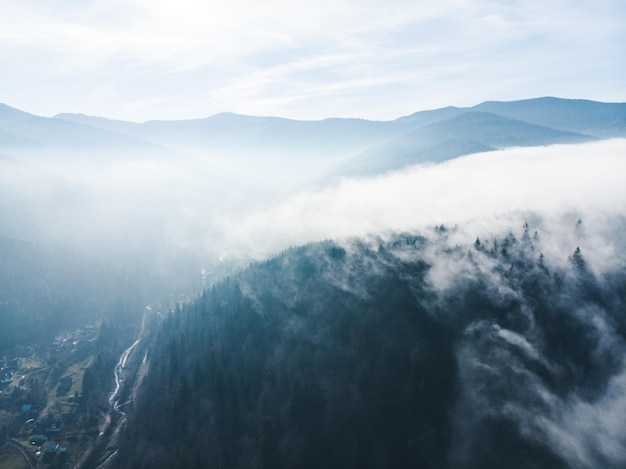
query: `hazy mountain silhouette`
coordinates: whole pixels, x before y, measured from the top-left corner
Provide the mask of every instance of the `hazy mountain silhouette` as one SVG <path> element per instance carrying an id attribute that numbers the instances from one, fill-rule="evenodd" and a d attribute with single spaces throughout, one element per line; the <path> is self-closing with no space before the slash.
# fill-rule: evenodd
<path id="1" fill-rule="evenodd" d="M 422 111 L 390 121 L 371 121 L 360 119 L 344 119 L 334 118 L 317 121 L 301 121 L 275 117 L 261 117 L 222 113 L 207 118 L 175 121 L 150 121 L 140 124 L 74 114 L 59 114 L 56 118 L 116 132 L 124 133 L 165 145 L 187 147 L 253 149 L 272 148 L 285 150 L 298 148 L 305 153 L 317 150 L 358 153 L 365 146 L 378 144 L 428 125 L 450 119 L 469 112 L 486 112 L 554 129 L 583 133 L 598 137 L 612 137 L 624 135 L 626 122 L 626 104 L 621 103 L 615 104 L 581 100 L 570 100 L 555 98 L 539 98 L 529 100 L 509 102 L 486 102 L 470 108 L 448 107 L 434 110 Z"/>
<path id="2" fill-rule="evenodd" d="M 61 119 L 36 116 L 4 105 L 0 106 L 0 147 L 5 153 L 21 158 L 28 158 L 33 156 L 50 155 L 60 152 L 65 156 L 73 154 L 85 155 L 90 157 L 97 153 L 107 153 L 107 156 L 114 156 L 116 151 L 123 152 L 132 151 L 136 154 L 165 155 L 174 153 L 152 142 L 146 141 L 128 133 L 123 133 Z"/>
<path id="3" fill-rule="evenodd" d="M 24 154 L 22 147 L 37 149 L 108 151 L 114 148 L 130 150 L 134 153 L 165 157 L 185 153 L 201 155 L 242 156 L 247 158 L 276 157 L 294 163 L 317 160 L 322 164 L 335 164 L 347 158 L 353 158 L 335 169 L 335 174 L 350 175 L 374 174 L 425 161 L 440 161 L 471 153 L 509 146 L 525 146 L 580 142 L 594 137 L 599 138 L 626 136 L 626 104 L 552 98 L 539 98 L 512 102 L 486 102 L 470 108 L 449 107 L 419 112 L 390 121 L 372 121 L 361 119 L 332 118 L 316 121 L 303 121 L 274 117 L 261 117 L 223 113 L 200 119 L 136 123 L 77 114 L 60 114 L 52 118 L 43 118 L 4 105 L 0 105 L 0 150 L 11 157 Z"/>
<path id="4" fill-rule="evenodd" d="M 557 129 L 577 132 L 602 137 L 619 137 L 626 136 L 626 103 L 604 103 L 586 100 L 573 100 L 550 97 L 532 99 L 509 102 L 500 102 L 488 101 L 473 107 L 474 110 L 494 113 L 504 116 Z"/>
<path id="5" fill-rule="evenodd" d="M 37 146 L 38 142 L 15 134 L 11 132 L 4 130 L 0 128 L 0 147 L 8 149 L 16 149 L 22 147 L 33 147 Z"/>
<path id="6" fill-rule="evenodd" d="M 434 110 L 420 111 L 407 116 L 401 117 L 393 121 L 397 124 L 400 124 L 408 126 L 414 129 L 420 127 L 451 118 L 468 111 L 468 108 L 463 108 L 451 106 Z"/>
<path id="7" fill-rule="evenodd" d="M 239 115 L 231 113 L 221 113 L 207 118 L 175 121 L 150 121 L 140 124 L 72 114 L 59 114 L 56 118 L 104 129 L 127 134 L 186 152 L 218 151 L 229 153 L 240 153 L 251 152 L 288 154 L 292 156 L 318 155 L 330 152 L 348 155 L 367 148 L 372 145 L 401 134 L 407 127 L 390 122 L 382 122 L 359 119 L 344 119 L 334 118 L 317 121 L 301 121 L 275 117 L 263 117 Z"/>
<path id="8" fill-rule="evenodd" d="M 37 117 L 37 116 L 25 112 L 9 106 L 0 102 L 0 126 L 7 124 L 14 124 L 31 119 Z"/>
<path id="9" fill-rule="evenodd" d="M 403 168 L 415 164 L 430 162 L 440 162 L 465 155 L 496 150 L 495 148 L 472 139 L 460 137 L 455 137 L 439 141 L 422 141 L 416 140 L 407 135 L 381 145 L 338 165 L 333 171 L 334 176 L 372 176 Z"/>
<path id="10" fill-rule="evenodd" d="M 418 163 L 442 161 L 463 155 L 515 146 L 534 146 L 561 143 L 577 143 L 593 140 L 593 137 L 571 132 L 561 131 L 504 117 L 490 113 L 470 111 L 455 116 L 449 119 L 428 125 L 372 149 L 348 161 L 337 168 L 336 173 L 340 175 L 372 175 Z"/>

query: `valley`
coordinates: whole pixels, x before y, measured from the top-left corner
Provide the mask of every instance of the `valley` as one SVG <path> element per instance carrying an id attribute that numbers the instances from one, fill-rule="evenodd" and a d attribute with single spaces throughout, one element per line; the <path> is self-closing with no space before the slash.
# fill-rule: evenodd
<path id="1" fill-rule="evenodd" d="M 394 120 L 330 119 L 306 121 L 225 113 L 194 120 L 135 123 L 67 113 L 46 118 L 0 105 L 0 422 L 0 466 L 78 469 L 400 467 L 438 468 L 621 467 L 626 463 L 624 423 L 611 418 L 625 406 L 626 300 L 626 190 L 622 180 L 626 147 L 626 104 L 552 98 L 541 98 L 421 111 Z"/>
<path id="2" fill-rule="evenodd" d="M 51 341 L 3 349 L 2 386 L 0 393 L 0 427 L 7 442 L 1 453 L 15 462 L 3 467 L 20 467 L 20 458 L 15 456 L 15 449 L 20 452 L 24 461 L 33 467 L 70 468 L 93 468 L 94 462 L 115 451 L 120 429 L 125 420 L 124 414 L 118 410 L 124 403 L 117 402 L 116 397 L 131 399 L 134 380 L 141 364 L 135 357 L 129 357 L 131 348 L 121 351 L 119 347 L 122 343 L 107 335 L 107 325 L 92 323 L 56 337 Z M 110 367 L 119 358 L 121 365 Z"/>

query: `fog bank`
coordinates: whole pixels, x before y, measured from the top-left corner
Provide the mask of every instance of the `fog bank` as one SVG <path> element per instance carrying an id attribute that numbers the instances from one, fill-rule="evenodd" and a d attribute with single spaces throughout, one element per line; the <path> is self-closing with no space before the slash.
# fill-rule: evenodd
<path id="1" fill-rule="evenodd" d="M 239 218 L 223 217 L 216 220 L 221 239 L 219 244 L 231 252 L 249 253 L 259 257 L 291 245 L 331 238 L 340 238 L 392 231 L 408 231 L 441 224 L 449 225 L 479 222 L 487 227 L 498 220 L 506 222 L 506 214 L 513 212 L 537 212 L 548 218 L 565 213 L 584 214 L 585 218 L 605 217 L 626 211 L 626 187 L 622 181 L 626 166 L 626 140 L 617 139 L 577 145 L 557 145 L 546 147 L 516 148 L 461 157 L 444 163 L 412 167 L 407 170 L 369 179 L 345 179 L 333 186 L 297 194 L 271 208 L 253 212 Z"/>

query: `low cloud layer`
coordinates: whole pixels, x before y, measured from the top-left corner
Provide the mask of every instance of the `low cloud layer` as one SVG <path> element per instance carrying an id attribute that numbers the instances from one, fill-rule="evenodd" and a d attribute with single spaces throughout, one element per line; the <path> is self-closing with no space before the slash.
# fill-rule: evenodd
<path id="1" fill-rule="evenodd" d="M 494 232 L 512 223 L 508 214 L 537 212 L 548 218 L 567 213 L 582 217 L 592 227 L 594 218 L 605 219 L 625 212 L 626 188 L 623 183 L 626 149 L 626 140 L 618 139 L 587 144 L 512 149 L 463 157 L 441 164 L 415 167 L 370 179 L 345 179 L 333 185 L 303 191 L 294 189 L 309 176 L 248 162 L 236 167 L 232 161 L 226 171 L 219 161 L 189 160 L 179 161 L 120 158 L 115 162 L 65 162 L 54 158 L 48 166 L 5 161 L 0 165 L 0 235 L 16 238 L 103 249 L 124 250 L 142 248 L 185 249 L 216 258 L 226 252 L 230 258 L 262 258 L 291 246 L 319 240 L 423 229 L 437 225 L 475 224 L 474 234 Z"/>
<path id="2" fill-rule="evenodd" d="M 586 217 L 605 217 L 615 213 L 623 213 L 626 206 L 626 190 L 622 176 L 626 163 L 626 140 L 620 139 L 580 145 L 557 145 L 548 147 L 518 148 L 463 157 L 442 164 L 421 166 L 372 179 L 346 179 L 331 187 L 297 194 L 277 206 L 236 218 L 221 217 L 217 222 L 223 237 L 221 243 L 225 250 L 250 253 L 261 256 L 285 247 L 323 239 L 356 236 L 387 231 L 406 231 L 440 224 L 451 225 L 491 218 L 485 225 L 494 223 L 493 215 L 506 222 L 506 213 L 535 211 L 546 215 L 569 212 L 584 213 Z"/>

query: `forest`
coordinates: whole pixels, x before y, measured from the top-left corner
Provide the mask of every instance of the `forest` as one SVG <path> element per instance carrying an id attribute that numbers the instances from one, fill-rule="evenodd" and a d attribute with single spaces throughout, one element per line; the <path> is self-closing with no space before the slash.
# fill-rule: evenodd
<path id="1" fill-rule="evenodd" d="M 497 236 L 479 236 L 472 242 L 461 228 L 439 225 L 430 231 L 315 243 L 289 249 L 269 260 L 258 262 L 207 289 L 192 302 L 178 305 L 153 327 L 146 357 L 150 369 L 136 392 L 118 460 L 120 467 L 256 467 L 260 468 L 339 467 L 474 467 L 621 467 L 625 439 L 611 413 L 624 406 L 624 376 L 626 276 L 623 266 L 595 259 L 595 244 L 585 233 L 582 221 L 571 219 L 557 238 L 548 221 L 535 219 Z"/>

